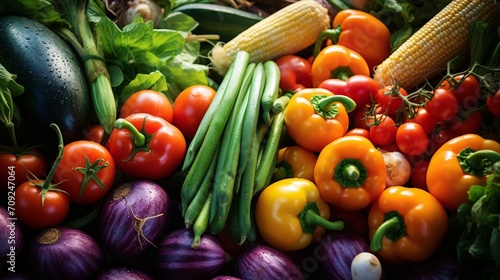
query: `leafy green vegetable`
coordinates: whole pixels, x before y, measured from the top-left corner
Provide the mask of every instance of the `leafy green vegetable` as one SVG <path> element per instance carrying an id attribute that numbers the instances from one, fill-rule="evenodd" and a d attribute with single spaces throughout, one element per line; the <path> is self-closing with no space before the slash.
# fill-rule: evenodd
<path id="1" fill-rule="evenodd" d="M 393 51 L 406 41 L 411 35 L 421 27 L 448 4 L 452 1 L 450 0 L 438 0 L 434 1 L 430 0 L 371 0 L 365 8 L 365 11 L 369 12 L 384 22 L 388 27 L 391 32 L 391 46 Z"/>
<path id="2" fill-rule="evenodd" d="M 11 73 L 0 63 L 0 120 L 8 127 L 14 125 L 14 120 L 19 120 L 20 116 L 18 110 L 17 110 L 13 101 L 13 97 L 17 96 L 24 93 L 24 87 L 16 82 L 15 80 L 17 76 Z"/>
<path id="3" fill-rule="evenodd" d="M 493 165 L 494 172 L 487 179 L 486 186 L 475 185 L 470 188 L 468 192 L 469 202 L 462 204 L 457 211 L 457 220 L 462 230 L 461 236 L 457 246 L 457 254 L 459 259 L 463 264 L 468 265 L 474 264 L 474 270 L 482 272 L 479 279 L 500 279 L 500 160 Z"/>

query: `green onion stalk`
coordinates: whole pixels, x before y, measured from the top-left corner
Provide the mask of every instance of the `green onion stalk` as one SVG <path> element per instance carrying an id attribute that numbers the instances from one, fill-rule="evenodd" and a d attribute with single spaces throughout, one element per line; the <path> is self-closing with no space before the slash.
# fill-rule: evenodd
<path id="1" fill-rule="evenodd" d="M 86 14 L 88 0 L 50 0 L 54 6 L 59 8 L 62 16 L 68 21 L 71 26 L 72 30 L 66 27 L 58 27 L 53 30 L 63 37 L 70 45 L 72 45 L 79 55 L 84 67 L 87 78 L 90 84 L 90 90 L 93 104 L 96 115 L 106 134 L 105 139 L 110 134 L 113 128 L 117 113 L 116 103 L 111 84 L 109 74 L 102 51 L 97 44 Z"/>

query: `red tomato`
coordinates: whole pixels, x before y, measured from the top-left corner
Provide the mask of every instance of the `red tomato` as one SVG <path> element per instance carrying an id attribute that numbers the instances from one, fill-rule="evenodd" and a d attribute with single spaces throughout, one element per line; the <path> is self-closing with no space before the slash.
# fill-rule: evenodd
<path id="1" fill-rule="evenodd" d="M 42 205 L 42 189 L 37 185 L 42 185 L 46 182 L 43 179 L 23 182 L 16 190 L 15 196 L 16 200 L 16 205 L 15 209 L 18 220 L 27 227 L 39 229 L 56 226 L 62 223 L 69 213 L 70 203 L 68 195 L 63 192 L 50 189 L 46 191 L 46 195 Z"/>
<path id="2" fill-rule="evenodd" d="M 35 150 L 28 150 L 19 152 L 3 150 L 0 150 L 0 174 L 1 190 L 7 193 L 7 190 L 11 191 L 30 179 L 41 178 L 46 174 L 48 167 L 45 158 Z M 10 176 L 8 170 L 12 170 L 14 175 Z"/>
<path id="3" fill-rule="evenodd" d="M 171 123 L 173 119 L 173 110 L 172 105 L 167 97 L 163 93 L 153 90 L 143 90 L 136 92 L 127 98 L 121 108 L 119 114 L 119 118 L 124 118 L 132 114 L 137 113 L 146 113 L 162 118 Z"/>
<path id="4" fill-rule="evenodd" d="M 197 131 L 198 127 L 213 99 L 216 93 L 214 89 L 205 85 L 194 85 L 185 89 L 179 94 L 174 102 L 173 111 L 173 123 L 184 135 L 188 140 L 192 139 Z"/>
<path id="5" fill-rule="evenodd" d="M 486 105 L 489 112 L 495 116 L 500 116 L 500 90 L 494 94 L 486 98 Z"/>
<path id="6" fill-rule="evenodd" d="M 438 121 L 443 121 L 450 120 L 458 114 L 459 106 L 458 102 L 454 94 L 450 90 L 443 87 L 441 87 L 434 90 L 433 96 L 430 100 L 426 102 L 425 107 L 428 113 L 432 116 Z"/>
<path id="7" fill-rule="evenodd" d="M 474 111 L 463 117 L 453 119 L 451 126 L 451 129 L 458 135 L 468 134 L 470 133 L 474 134 L 480 132 L 483 126 L 482 125 L 482 115 L 481 111 Z M 464 118 L 466 119 L 461 119 Z"/>
<path id="8" fill-rule="evenodd" d="M 478 101 L 481 96 L 481 88 L 479 83 L 476 77 L 473 74 L 465 76 L 466 75 L 458 75 L 453 77 L 454 81 L 451 86 L 448 80 L 442 81 L 444 82 L 440 85 L 446 88 L 450 89 L 455 96 L 460 106 L 466 110 L 471 110 L 477 108 L 478 104 Z"/>
<path id="9" fill-rule="evenodd" d="M 385 146 L 391 144 L 395 141 L 397 129 L 398 129 L 394 121 L 390 116 L 385 116 L 377 113 L 376 117 L 379 123 L 376 125 L 371 126 L 369 130 L 372 143 L 379 146 Z"/>
<path id="10" fill-rule="evenodd" d="M 422 126 L 417 123 L 407 122 L 400 125 L 397 130 L 396 137 L 396 143 L 401 152 L 405 154 L 414 156 L 423 154 L 427 149 L 429 145 L 428 137 Z"/>
<path id="11" fill-rule="evenodd" d="M 139 178 L 155 180 L 164 178 L 172 174 L 177 168 L 183 160 L 186 152 L 186 141 L 180 130 L 176 127 L 162 118 L 143 113 L 138 113 L 127 116 L 121 123 L 122 127 L 113 129 L 106 144 L 106 146 L 113 158 L 117 168 L 125 175 L 134 178 Z M 145 141 L 138 141 L 141 137 Z"/>
<path id="12" fill-rule="evenodd" d="M 430 155 L 431 155 L 445 143 L 453 138 L 457 136 L 455 132 L 449 128 L 443 128 L 445 129 L 440 129 L 436 130 L 429 135 L 429 147 L 428 151 Z"/>
<path id="13" fill-rule="evenodd" d="M 378 90 L 376 97 L 376 101 L 381 108 L 384 113 L 390 116 L 394 117 L 398 111 L 404 107 L 403 97 L 404 99 L 408 95 L 406 90 L 404 88 L 391 86 L 386 86 Z"/>
<path id="14" fill-rule="evenodd" d="M 95 125 L 91 125 L 84 130 L 83 133 L 84 139 L 98 143 L 102 143 L 104 135 L 104 129 L 102 125 L 98 124 L 93 124 Z"/>
<path id="15" fill-rule="evenodd" d="M 58 165 L 54 175 L 53 182 L 59 183 L 58 187 L 68 193 L 71 202 L 79 204 L 90 204 L 97 201 L 107 194 L 114 182 L 116 171 L 115 163 L 109 151 L 103 146 L 95 142 L 84 140 L 80 140 L 69 143 L 64 147 L 62 160 Z"/>
<path id="16" fill-rule="evenodd" d="M 417 114 L 414 118 L 410 119 L 406 119 L 407 122 L 412 122 L 417 123 L 422 126 L 422 127 L 426 133 L 427 134 L 429 134 L 435 130 L 437 126 L 438 121 L 428 113 L 426 109 L 422 107 L 421 107 L 417 109 Z"/>
<path id="17" fill-rule="evenodd" d="M 426 175 L 429 164 L 429 160 L 421 160 L 416 162 L 413 166 L 410 179 L 412 183 L 413 187 L 414 187 L 422 189 L 427 190 Z"/>
<path id="18" fill-rule="evenodd" d="M 366 138 L 371 141 L 370 134 L 369 130 L 365 128 L 354 128 L 348 131 L 347 131 L 345 135 L 355 135 L 362 136 Z"/>

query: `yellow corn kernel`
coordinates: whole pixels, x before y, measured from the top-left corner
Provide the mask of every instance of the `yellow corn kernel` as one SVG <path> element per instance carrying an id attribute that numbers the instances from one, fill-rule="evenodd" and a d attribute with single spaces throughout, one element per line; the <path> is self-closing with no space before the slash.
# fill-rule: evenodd
<path id="1" fill-rule="evenodd" d="M 263 62 L 267 60 L 271 60 L 285 54 L 292 54 L 307 48 L 315 42 L 321 32 L 329 28 L 330 20 L 327 9 L 317 2 L 313 0 L 300 0 L 281 9 L 260 21 L 241 33 L 230 41 L 225 44 L 221 42 L 215 45 L 210 54 L 211 63 L 214 69 L 220 74 L 225 74 L 235 55 L 240 50 L 247 51 L 250 55 L 250 62 Z"/>
<path id="2" fill-rule="evenodd" d="M 392 54 L 375 69 L 374 76 L 380 87 L 391 85 L 396 82 L 404 88 L 411 88 L 445 70 L 448 62 L 456 56 L 468 50 L 470 46 L 470 33 L 471 25 L 478 20 L 482 20 L 494 25 L 498 24 L 500 12 L 493 0 L 454 0 L 439 12 L 428 22 L 416 32 Z"/>

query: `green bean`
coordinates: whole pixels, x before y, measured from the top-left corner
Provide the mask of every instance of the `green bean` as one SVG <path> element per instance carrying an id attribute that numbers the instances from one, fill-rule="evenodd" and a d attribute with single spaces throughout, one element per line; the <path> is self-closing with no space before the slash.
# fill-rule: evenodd
<path id="1" fill-rule="evenodd" d="M 279 92 L 280 88 L 279 89 L 280 75 L 280 69 L 274 60 L 269 60 L 264 63 L 265 75 L 267 79 L 265 88 L 262 97 L 261 101 L 262 113 L 262 119 L 265 124 L 271 125 L 272 119 L 271 114 L 274 102 L 278 97 Z"/>

